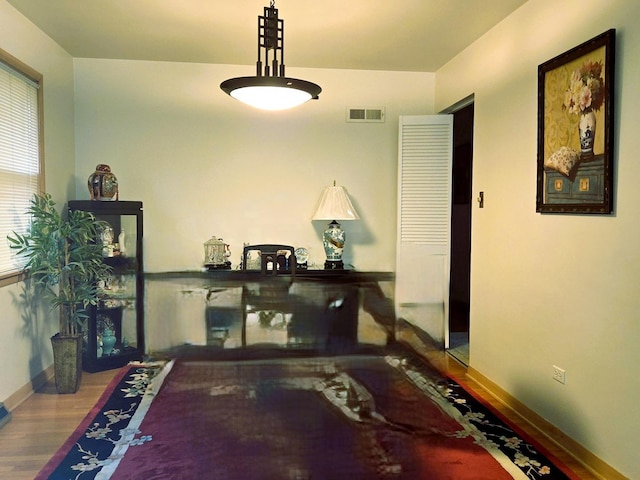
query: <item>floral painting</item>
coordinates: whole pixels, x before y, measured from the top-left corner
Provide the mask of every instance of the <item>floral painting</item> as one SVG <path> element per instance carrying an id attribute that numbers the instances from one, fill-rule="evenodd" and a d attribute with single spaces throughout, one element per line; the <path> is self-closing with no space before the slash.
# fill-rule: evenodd
<path id="1" fill-rule="evenodd" d="M 615 30 L 609 30 L 601 35 L 539 66 L 538 73 L 539 102 L 538 111 L 538 152 L 537 211 L 543 213 L 611 213 L 613 205 L 612 178 L 612 118 L 614 48 Z"/>

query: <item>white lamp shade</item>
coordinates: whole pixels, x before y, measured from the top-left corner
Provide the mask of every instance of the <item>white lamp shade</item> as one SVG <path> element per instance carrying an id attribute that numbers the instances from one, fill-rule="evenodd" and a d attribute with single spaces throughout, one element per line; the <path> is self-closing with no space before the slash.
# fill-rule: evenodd
<path id="1" fill-rule="evenodd" d="M 360 218 L 352 204 L 344 187 L 338 186 L 332 186 L 324 188 L 312 220 L 354 220 Z"/>

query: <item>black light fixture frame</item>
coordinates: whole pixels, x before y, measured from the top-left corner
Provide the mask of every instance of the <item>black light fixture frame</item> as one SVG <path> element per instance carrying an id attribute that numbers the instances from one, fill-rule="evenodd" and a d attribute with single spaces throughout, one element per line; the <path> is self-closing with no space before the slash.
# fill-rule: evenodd
<path id="1" fill-rule="evenodd" d="M 285 77 L 284 52 L 284 21 L 278 17 L 278 11 L 274 5 L 274 1 L 271 1 L 270 7 L 264 7 L 264 15 L 258 17 L 258 59 L 256 65 L 256 76 L 262 76 L 262 66 L 261 53 L 264 48 L 265 55 L 264 76 L 270 76 L 270 71 L 273 71 L 275 76 Z M 274 55 L 271 68 L 269 66 L 269 51 L 274 50 Z"/>
<path id="2" fill-rule="evenodd" d="M 230 96 L 232 91 L 238 88 L 253 86 L 270 86 L 296 89 L 305 91 L 311 95 L 311 99 L 318 99 L 322 87 L 314 83 L 299 79 L 286 77 L 285 73 L 284 52 L 284 21 L 278 17 L 278 10 L 275 6 L 275 1 L 271 0 L 269 7 L 264 7 L 264 15 L 258 17 L 258 58 L 256 64 L 256 76 L 238 77 L 226 80 L 220 84 L 220 88 Z M 273 50 L 273 58 L 269 60 L 271 50 Z M 262 60 L 264 50 L 264 64 Z"/>

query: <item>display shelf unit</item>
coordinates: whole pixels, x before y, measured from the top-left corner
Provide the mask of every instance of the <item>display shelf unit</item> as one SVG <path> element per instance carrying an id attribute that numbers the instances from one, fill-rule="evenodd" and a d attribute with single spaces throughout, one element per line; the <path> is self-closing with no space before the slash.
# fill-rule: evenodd
<path id="1" fill-rule="evenodd" d="M 143 243 L 143 204 L 138 201 L 68 201 L 69 211 L 80 210 L 92 212 L 98 219 L 107 222 L 112 230 L 105 232 L 96 241 L 103 244 L 103 261 L 113 269 L 109 276 L 99 281 L 100 300 L 98 304 L 88 309 L 89 316 L 83 328 L 83 367 L 85 371 L 94 372 L 120 367 L 132 361 L 142 359 L 145 351 L 144 312 Z"/>

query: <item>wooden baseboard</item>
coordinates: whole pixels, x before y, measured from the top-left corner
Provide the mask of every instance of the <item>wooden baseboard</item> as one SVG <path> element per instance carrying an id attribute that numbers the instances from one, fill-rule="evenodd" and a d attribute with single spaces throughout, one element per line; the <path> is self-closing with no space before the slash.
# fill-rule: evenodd
<path id="1" fill-rule="evenodd" d="M 47 383 L 54 375 L 53 365 L 43 371 L 5 400 L 4 403 L 6 407 L 9 411 L 12 411 L 19 405 L 32 395 L 36 391 Z"/>
<path id="2" fill-rule="evenodd" d="M 468 366 L 466 377 L 516 414 L 535 429 L 583 465 L 596 476 L 605 480 L 627 480 L 627 478 L 573 439 L 529 408 L 472 367 Z"/>

